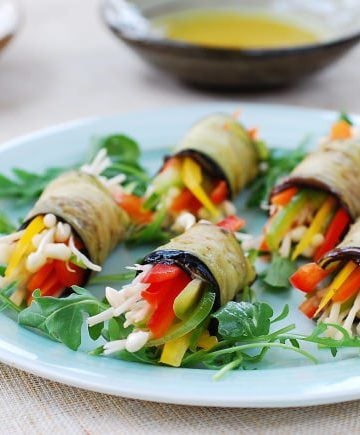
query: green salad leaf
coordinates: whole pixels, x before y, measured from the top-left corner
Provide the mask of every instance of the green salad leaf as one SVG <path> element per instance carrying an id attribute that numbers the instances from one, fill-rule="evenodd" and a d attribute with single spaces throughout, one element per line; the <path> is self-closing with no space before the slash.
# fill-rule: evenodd
<path id="1" fill-rule="evenodd" d="M 243 302 L 237 302 L 231 301 L 221 308 L 212 316 L 218 320 L 218 333 L 224 338 L 254 337 L 268 334 L 270 327 L 270 320 L 273 315 L 273 310 L 268 304 L 256 302 L 255 303 Z"/>
<path id="2" fill-rule="evenodd" d="M 74 293 L 65 298 L 41 297 L 39 290 L 35 291 L 33 295 L 34 300 L 30 306 L 19 313 L 18 321 L 21 325 L 33 328 L 45 334 L 54 340 L 61 342 L 73 350 L 77 350 L 81 343 L 81 333 L 84 322 L 84 314 L 91 316 L 98 314 L 108 307 L 89 292 L 81 287 L 73 286 Z M 100 337 L 103 326 L 103 324 L 99 324 L 88 328 L 90 336 L 94 340 Z"/>
<path id="3" fill-rule="evenodd" d="M 17 168 L 13 169 L 13 177 L 7 177 L 4 175 L 0 174 L 0 199 L 17 199 L 24 202 L 33 200 L 38 198 L 38 197 L 49 183 L 54 179 L 67 170 L 67 168 L 53 167 L 55 168 L 50 168 L 41 173 L 36 173 Z"/>
<path id="4" fill-rule="evenodd" d="M 268 286 L 274 288 L 280 288 L 285 289 L 291 287 L 289 280 L 290 276 L 295 272 L 297 268 L 297 264 L 289 259 L 280 256 L 280 255 L 276 253 L 272 255 L 272 260 L 265 272 L 259 275 L 260 280 Z"/>

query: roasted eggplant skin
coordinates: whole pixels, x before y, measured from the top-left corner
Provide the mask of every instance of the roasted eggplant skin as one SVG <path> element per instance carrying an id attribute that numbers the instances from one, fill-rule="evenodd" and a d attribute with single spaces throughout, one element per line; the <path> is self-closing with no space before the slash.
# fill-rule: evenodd
<path id="1" fill-rule="evenodd" d="M 37 216 L 52 213 L 60 220 L 69 224 L 84 244 L 87 254 L 92 262 L 102 265 L 110 253 L 118 243 L 124 240 L 129 221 L 127 214 L 117 205 L 109 191 L 105 188 L 97 178 L 93 176 L 80 171 L 70 171 L 57 178 L 48 185 L 31 211 L 26 218 L 24 226 Z"/>
<path id="2" fill-rule="evenodd" d="M 248 184 L 255 178 L 259 170 L 259 158 L 257 149 L 255 143 L 251 139 L 246 129 L 232 117 L 226 114 L 214 114 L 204 118 L 195 124 L 187 133 L 174 150 L 174 156 L 189 156 L 193 158 L 212 176 L 216 178 L 224 179 L 227 183 L 230 193 L 233 198 Z"/>
<path id="3" fill-rule="evenodd" d="M 174 238 L 169 242 L 148 255 L 143 260 L 145 264 L 153 264 L 160 263 L 177 265 L 187 272 L 194 278 L 201 278 L 211 286 L 217 295 L 217 306 L 221 306 L 234 299 L 237 293 L 254 281 L 256 274 L 253 266 L 245 255 L 239 243 L 231 232 L 209 223 L 198 223 L 182 234 Z"/>
<path id="4" fill-rule="evenodd" d="M 353 138 L 348 140 L 336 141 L 328 141 L 321 146 L 319 150 L 309 153 L 305 159 L 295 168 L 288 178 L 274 188 L 270 197 L 290 187 L 310 188 L 327 192 L 331 194 L 338 199 L 339 203 L 346 209 L 354 221 L 360 214 L 360 190 L 358 187 L 358 183 L 360 164 L 360 139 Z"/>
<path id="5" fill-rule="evenodd" d="M 337 245 L 337 247 L 331 251 L 327 253 L 319 260 L 319 264 L 323 267 L 325 267 L 334 262 L 341 261 L 353 261 L 360 265 L 360 219 L 357 220 L 350 228 L 347 234 L 341 243 Z"/>

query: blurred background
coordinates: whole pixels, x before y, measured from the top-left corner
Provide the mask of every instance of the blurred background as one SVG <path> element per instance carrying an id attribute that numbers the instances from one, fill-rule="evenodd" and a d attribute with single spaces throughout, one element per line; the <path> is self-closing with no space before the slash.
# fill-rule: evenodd
<path id="1" fill-rule="evenodd" d="M 288 88 L 256 91 L 198 89 L 192 86 L 187 86 L 166 74 L 147 65 L 128 47 L 108 31 L 100 15 L 100 4 L 98 0 L 21 0 L 20 5 L 21 16 L 18 32 L 5 50 L 0 53 L 0 142 L 45 126 L 78 118 L 125 112 L 162 106 L 174 106 L 191 103 L 223 100 L 242 101 L 273 102 L 360 112 L 360 82 L 359 77 L 360 47 L 354 48 L 348 55 L 322 72 Z"/>

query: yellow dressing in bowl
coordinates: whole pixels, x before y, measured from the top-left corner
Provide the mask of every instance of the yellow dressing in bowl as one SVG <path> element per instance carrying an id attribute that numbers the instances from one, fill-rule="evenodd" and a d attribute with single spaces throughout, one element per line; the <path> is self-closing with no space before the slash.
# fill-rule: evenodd
<path id="1" fill-rule="evenodd" d="M 238 12 L 221 11 L 209 10 L 210 11 L 177 13 L 156 18 L 153 22 L 157 28 L 162 30 L 168 38 L 200 45 L 220 48 L 259 49 L 289 47 L 311 44 L 319 40 L 319 36 L 314 31 L 307 29 L 289 21 L 284 21 L 269 15 L 261 14 L 245 14 Z"/>

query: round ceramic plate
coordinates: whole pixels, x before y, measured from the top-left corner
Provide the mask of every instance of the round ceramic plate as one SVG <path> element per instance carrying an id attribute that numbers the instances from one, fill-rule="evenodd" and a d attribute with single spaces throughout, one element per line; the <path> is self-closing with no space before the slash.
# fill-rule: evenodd
<path id="1" fill-rule="evenodd" d="M 342 352 L 334 359 L 328 351 L 312 350 L 320 360 L 319 364 L 313 365 L 296 353 L 271 350 L 257 370 L 237 371 L 231 372 L 220 381 L 213 381 L 214 372 L 210 370 L 162 367 L 145 365 L 102 357 L 89 356 L 85 350 L 74 352 L 61 345 L 19 326 L 16 321 L 2 312 L 0 316 L 0 361 L 43 377 L 67 384 L 95 391 L 133 398 L 179 404 L 231 407 L 281 407 L 313 405 L 360 399 L 360 360 L 357 351 Z M 326 133 L 338 114 L 331 112 L 280 106 L 248 104 L 239 103 L 202 105 L 86 120 L 48 129 L 10 142 L 0 147 L 0 172 L 10 174 L 11 168 L 20 167 L 36 171 L 52 166 L 68 165 L 83 161 L 92 138 L 120 131 L 134 137 L 142 145 L 144 162 L 152 172 L 159 167 L 162 156 L 196 120 L 207 114 L 220 111 L 232 112 L 241 108 L 243 121 L 249 126 L 259 126 L 263 137 L 273 146 L 290 148 L 295 146 L 307 135 L 311 134 L 315 141 Z M 287 323 L 296 322 L 298 332 L 309 333 L 313 327 L 313 323 L 298 313 L 297 307 L 302 297 L 297 291 L 266 293 L 259 290 L 258 298 L 268 302 L 279 312 L 286 302 L 292 309 Z M 123 271 L 122 266 L 130 264 L 145 252 L 144 248 L 131 251 L 121 247 L 111 256 L 103 273 Z M 237 206 L 241 214 L 248 218 L 251 230 L 258 233 L 265 218 L 263 213 L 245 210 L 241 199 Z M 0 202 L 0 209 L 10 208 L 15 215 L 22 216 L 25 210 Z"/>

